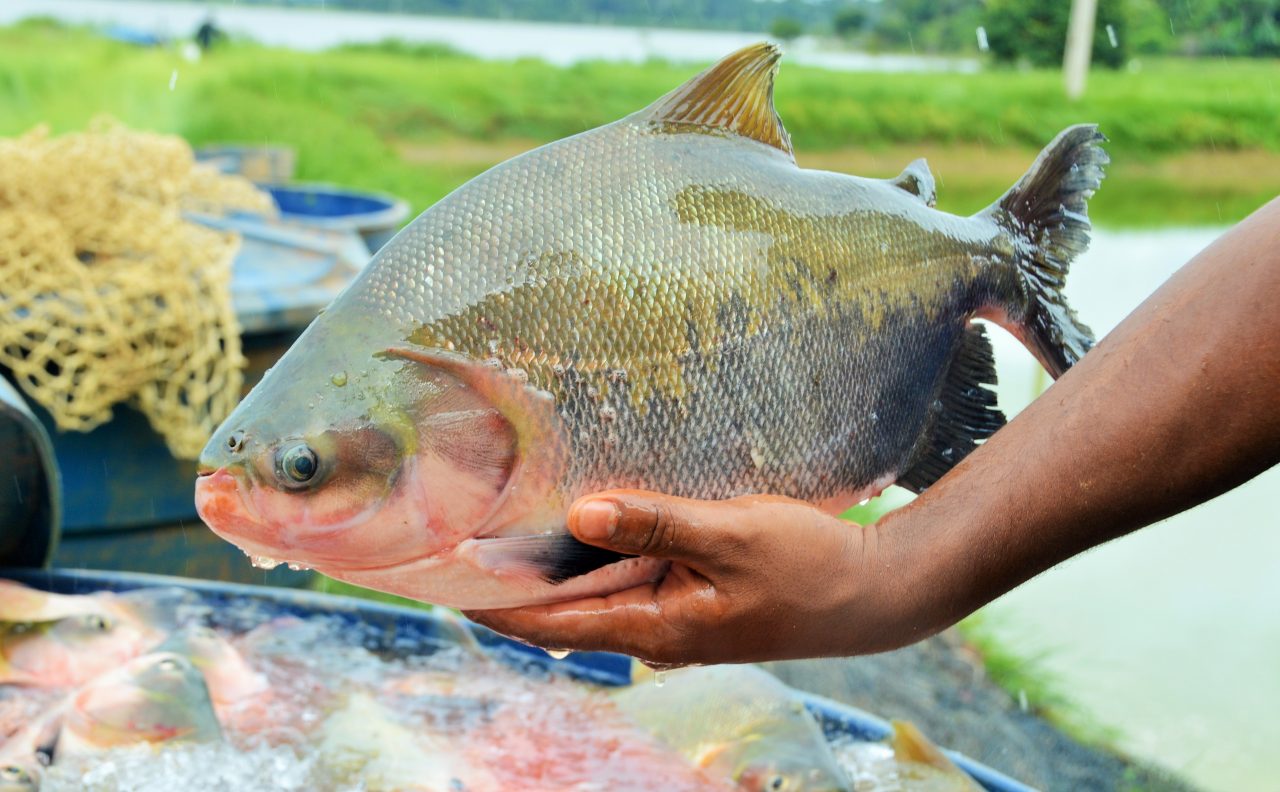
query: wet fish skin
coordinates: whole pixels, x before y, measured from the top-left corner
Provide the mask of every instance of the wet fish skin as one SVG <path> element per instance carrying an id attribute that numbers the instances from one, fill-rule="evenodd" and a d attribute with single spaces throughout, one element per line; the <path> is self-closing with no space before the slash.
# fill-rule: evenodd
<path id="1" fill-rule="evenodd" d="M 1004 422 L 986 385 L 995 380 L 989 342 L 969 320 L 986 315 L 1015 331 L 1056 377 L 1088 349 L 1091 338 L 1059 293 L 1070 260 L 1088 243 L 1085 201 L 1098 185 L 1106 159 L 1095 127 L 1072 127 L 1053 141 L 1022 180 L 986 211 L 968 218 L 936 211 L 928 168 L 915 162 L 897 179 L 881 180 L 799 169 L 770 101 L 777 51 L 762 46 L 741 50 L 638 114 L 516 157 L 461 187 L 409 225 L 311 327 L 216 433 L 203 455 L 197 500 L 206 523 L 251 554 L 298 561 L 344 581 L 469 609 L 523 605 L 616 591 L 662 574 L 661 563 L 588 554 L 564 535 L 564 513 L 577 496 L 613 487 L 636 487 L 707 500 L 763 491 L 807 499 L 835 512 L 896 482 L 921 491 Z"/>
<path id="2" fill-rule="evenodd" d="M 833 755 L 819 724 L 791 690 L 766 671 L 750 665 L 723 665 L 667 671 L 661 687 L 644 678 L 614 696 L 614 702 L 625 715 L 714 776 L 729 779 L 745 792 L 838 792 L 847 792 L 852 787 Z"/>
<path id="3" fill-rule="evenodd" d="M 99 674 L 146 651 L 152 636 L 137 627 L 134 623 L 98 613 L 84 613 L 45 621 L 0 623 L 0 683 L 10 683 L 57 687 L 74 686 L 88 681 Z"/>
<path id="4" fill-rule="evenodd" d="M 203 676 L 190 660 L 173 652 L 154 652 L 136 658 L 83 687 L 73 695 L 67 707 L 57 746 L 58 757 L 98 752 L 115 746 L 149 742 L 207 742 L 221 739 L 221 730 Z"/>

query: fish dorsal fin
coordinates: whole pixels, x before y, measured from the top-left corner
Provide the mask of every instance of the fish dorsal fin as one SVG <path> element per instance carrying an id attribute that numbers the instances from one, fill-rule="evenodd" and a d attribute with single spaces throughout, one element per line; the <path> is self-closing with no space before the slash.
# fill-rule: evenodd
<path id="1" fill-rule="evenodd" d="M 773 85 L 781 52 L 774 44 L 758 43 L 732 53 L 642 111 L 641 118 L 660 125 L 697 127 L 743 136 L 776 148 L 794 158 L 789 136 L 773 106 Z"/>
<path id="2" fill-rule="evenodd" d="M 933 208 L 936 204 L 936 186 L 934 178 L 925 159 L 919 158 L 908 164 L 901 174 L 889 181 L 895 186 L 920 198 L 928 206 Z"/>

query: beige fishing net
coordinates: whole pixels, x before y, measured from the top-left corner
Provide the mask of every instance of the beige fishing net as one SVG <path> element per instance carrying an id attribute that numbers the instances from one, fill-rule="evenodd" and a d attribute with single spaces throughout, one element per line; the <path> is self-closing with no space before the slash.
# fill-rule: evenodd
<path id="1" fill-rule="evenodd" d="M 142 411 L 178 458 L 195 458 L 213 429 L 239 399 L 244 361 L 229 286 L 238 238 L 183 219 L 183 210 L 218 213 L 233 209 L 273 212 L 272 199 L 243 180 L 195 163 L 191 148 L 181 138 L 130 130 L 113 121 L 100 118 L 86 132 L 53 137 L 42 127 L 17 138 L 0 138 L 0 366 L 8 368 L 23 391 L 51 414 L 60 429 L 87 431 L 110 419 L 113 405 L 127 400 Z"/>

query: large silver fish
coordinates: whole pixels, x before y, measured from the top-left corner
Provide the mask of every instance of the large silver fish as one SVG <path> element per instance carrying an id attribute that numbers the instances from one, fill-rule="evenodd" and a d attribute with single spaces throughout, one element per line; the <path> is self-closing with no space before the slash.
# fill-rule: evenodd
<path id="1" fill-rule="evenodd" d="M 771 101 L 778 51 L 760 44 L 734 53 L 654 104 L 615 123 L 538 148 L 492 169 L 453 192 L 409 225 L 311 327 L 218 430 L 202 456 L 196 503 L 210 527 L 254 556 L 295 562 L 356 584 L 471 610 L 546 602 L 618 590 L 662 574 L 659 561 L 619 558 L 576 543 L 564 529 L 567 507 L 584 493 L 625 485 L 708 499 L 765 491 L 807 499 L 835 512 L 896 482 L 917 491 L 926 488 L 1004 422 L 986 385 L 995 381 L 990 344 L 973 318 L 987 317 L 1012 330 L 1056 377 L 1074 363 L 1092 343 L 1060 293 L 1069 262 L 1088 245 L 1087 199 L 1099 185 L 1106 160 L 1095 126 L 1073 126 L 1051 142 L 1024 177 L 985 211 L 966 218 L 934 210 L 934 180 L 921 160 L 890 181 L 800 169 Z"/>

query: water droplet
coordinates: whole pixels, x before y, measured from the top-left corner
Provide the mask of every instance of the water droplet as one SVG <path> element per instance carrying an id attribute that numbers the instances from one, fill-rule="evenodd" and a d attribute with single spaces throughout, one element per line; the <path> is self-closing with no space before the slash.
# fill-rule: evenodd
<path id="1" fill-rule="evenodd" d="M 289 562 L 287 565 L 288 569 L 295 572 L 302 571 L 309 571 L 310 567 L 294 562 Z"/>
<path id="2" fill-rule="evenodd" d="M 552 659 L 559 660 L 563 660 L 570 654 L 570 650 L 560 649 L 547 649 L 546 652 Z"/>
<path id="3" fill-rule="evenodd" d="M 339 387 L 344 387 L 348 381 L 348 377 L 346 371 L 341 371 L 331 375 L 331 381 L 334 386 Z"/>
<path id="4" fill-rule="evenodd" d="M 249 555 L 251 566 L 265 570 L 270 570 L 279 566 L 281 562 L 265 556 L 255 555 Z"/>
<path id="5" fill-rule="evenodd" d="M 602 421 L 606 422 L 611 422 L 615 419 L 617 415 L 616 411 L 613 407 L 606 405 L 599 410 L 599 416 Z"/>
<path id="6" fill-rule="evenodd" d="M 873 423 L 878 422 L 879 418 L 877 412 L 874 411 L 870 413 L 870 419 Z"/>
<path id="7" fill-rule="evenodd" d="M 889 249 L 888 243 L 882 241 L 879 246 L 881 254 L 887 253 Z"/>
<path id="8" fill-rule="evenodd" d="M 667 672 L 660 670 L 656 670 L 653 676 L 655 687 L 662 687 L 665 685 Z"/>
<path id="9" fill-rule="evenodd" d="M 599 393 L 598 389 L 593 386 L 587 388 L 586 393 L 587 397 L 593 400 L 597 399 L 599 397 Z"/>
<path id="10" fill-rule="evenodd" d="M 871 499 L 869 498 L 864 498 L 858 502 L 858 506 L 865 506 L 869 503 Z"/>

